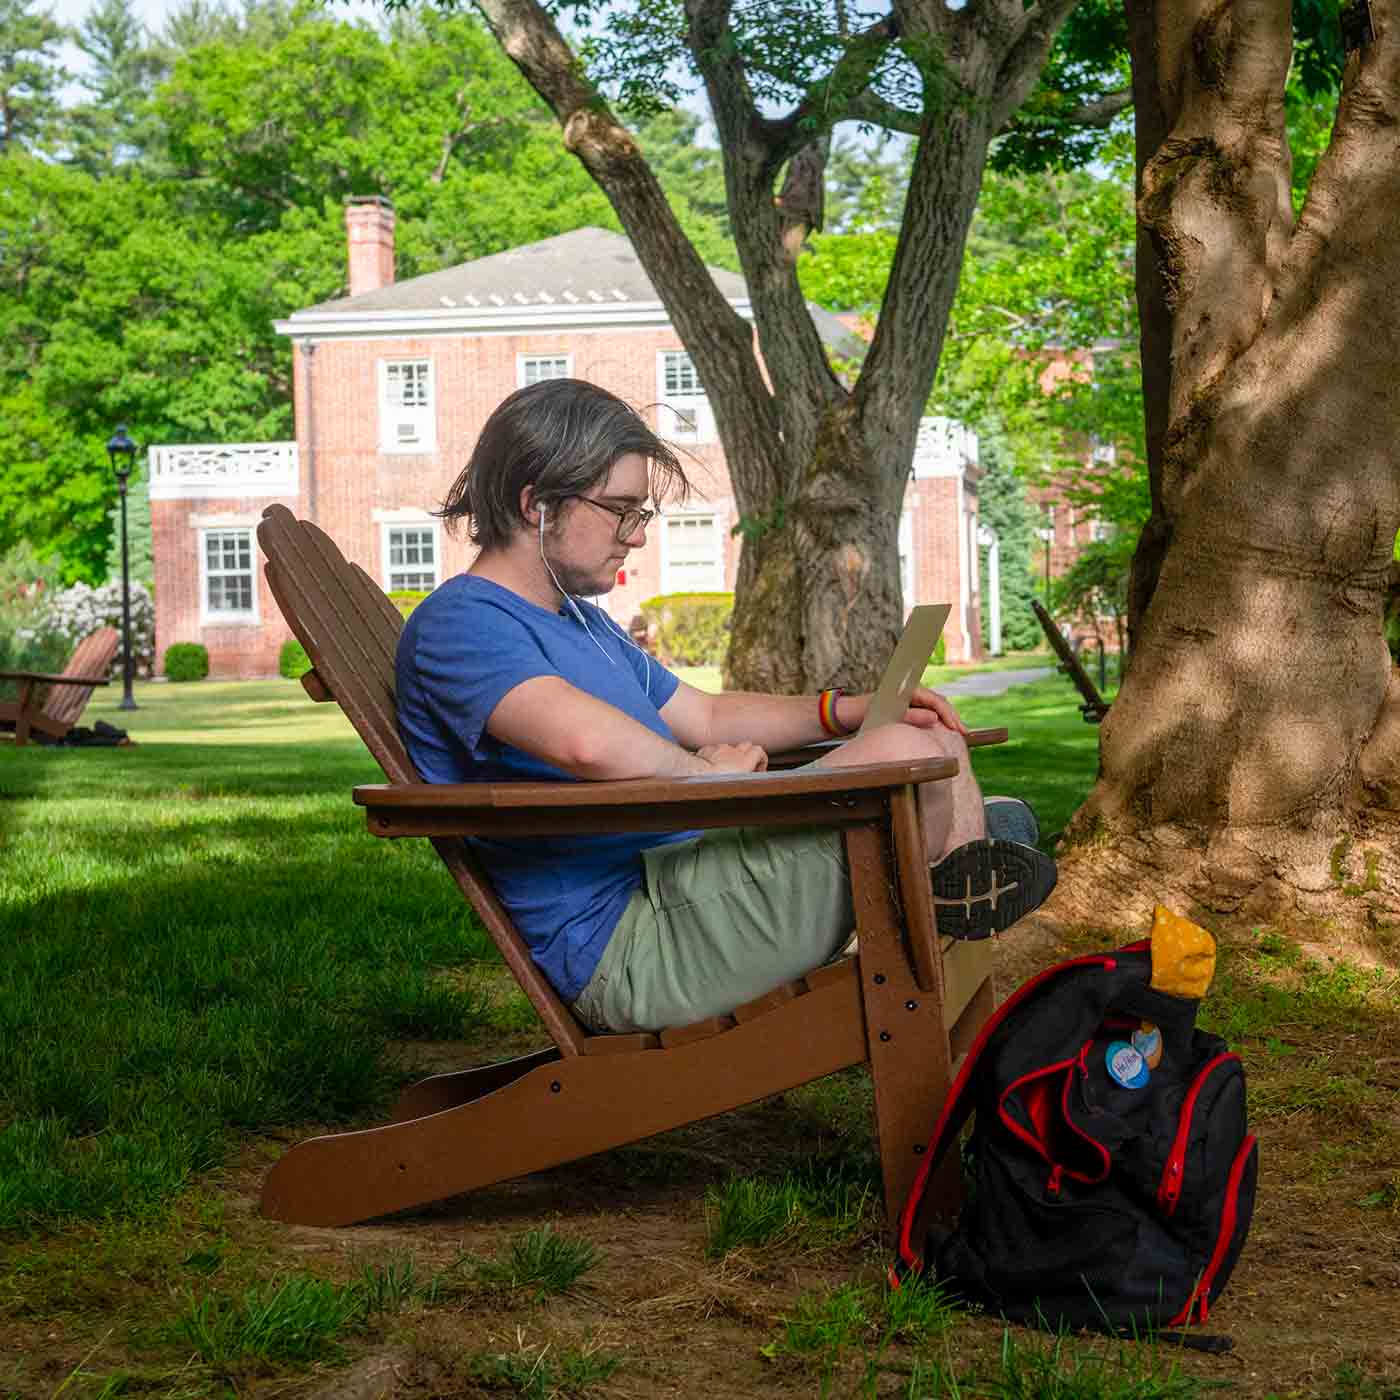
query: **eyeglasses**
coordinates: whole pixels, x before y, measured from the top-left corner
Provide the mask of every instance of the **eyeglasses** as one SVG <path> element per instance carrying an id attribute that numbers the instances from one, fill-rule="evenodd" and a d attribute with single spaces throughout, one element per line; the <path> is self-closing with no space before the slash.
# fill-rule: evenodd
<path id="1" fill-rule="evenodd" d="M 619 543 L 624 543 L 640 529 L 644 529 L 656 517 L 656 510 L 635 507 L 621 508 L 609 505 L 595 499 L 577 494 L 573 498 L 594 506 L 618 518 L 616 538 Z"/>

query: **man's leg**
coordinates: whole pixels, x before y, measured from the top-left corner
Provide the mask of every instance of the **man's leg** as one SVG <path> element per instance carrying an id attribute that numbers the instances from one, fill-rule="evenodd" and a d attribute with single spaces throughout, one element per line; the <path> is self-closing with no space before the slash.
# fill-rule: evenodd
<path id="1" fill-rule="evenodd" d="M 643 853 L 644 886 L 632 896 L 592 978 L 573 1006 L 586 1024 L 622 1031 L 684 1025 L 729 1011 L 826 962 L 845 943 L 855 922 L 841 834 L 835 829 L 727 829 L 708 832 L 699 839 L 651 848 Z"/>
<path id="2" fill-rule="evenodd" d="M 981 939 L 1007 928 L 1045 901 L 1056 884 L 1055 864 L 1032 845 L 1009 839 L 987 839 L 985 806 L 961 735 L 941 727 L 927 730 L 897 723 L 856 738 L 819 760 L 823 766 L 844 766 L 945 756 L 959 759 L 959 772 L 954 779 L 926 784 L 920 788 L 920 802 L 938 930 L 946 936 Z"/>
<path id="3" fill-rule="evenodd" d="M 908 724 L 890 724 L 854 738 L 817 761 L 818 766 L 848 766 L 886 762 L 905 762 L 928 758 L 951 757 L 958 760 L 959 772 L 953 779 L 921 785 L 919 797 L 927 860 L 934 865 L 953 850 L 986 836 L 983 798 L 970 764 L 967 746 L 961 735 L 946 728 L 921 729 Z"/>

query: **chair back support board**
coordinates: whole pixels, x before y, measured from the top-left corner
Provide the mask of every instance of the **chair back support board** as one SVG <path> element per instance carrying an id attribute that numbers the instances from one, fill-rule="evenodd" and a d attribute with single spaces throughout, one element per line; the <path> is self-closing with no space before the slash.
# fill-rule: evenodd
<path id="1" fill-rule="evenodd" d="M 106 678 L 120 644 L 119 632 L 113 627 L 104 627 L 93 632 L 79 643 L 61 674 L 68 676 Z M 70 728 L 78 721 L 90 699 L 95 686 L 90 685 L 56 685 L 51 687 L 43 709 L 47 717 Z"/>
<path id="2" fill-rule="evenodd" d="M 313 523 L 296 519 L 284 506 L 268 508 L 257 532 L 267 562 L 264 573 L 284 617 L 311 660 L 314 669 L 302 682 L 313 699 L 336 700 L 391 783 L 422 782 L 399 736 L 396 716 L 395 653 L 404 618 L 362 568 L 346 560 L 332 540 Z M 432 844 L 464 896 L 472 904 L 516 980 L 533 1005 L 562 1055 L 581 1055 L 586 1034 L 538 968 L 474 856 L 460 839 L 434 839 Z"/>

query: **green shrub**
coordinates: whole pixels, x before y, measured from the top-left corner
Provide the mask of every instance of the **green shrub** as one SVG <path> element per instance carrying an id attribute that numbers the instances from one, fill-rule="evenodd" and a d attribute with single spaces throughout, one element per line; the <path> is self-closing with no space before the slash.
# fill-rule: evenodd
<path id="1" fill-rule="evenodd" d="M 284 642 L 279 653 L 278 669 L 281 676 L 291 680 L 297 680 L 312 668 L 312 664 L 304 648 L 294 637 Z"/>
<path id="2" fill-rule="evenodd" d="M 728 644 L 730 619 L 733 607 L 733 594 L 728 592 L 659 595 L 644 601 L 641 610 L 648 623 L 654 626 L 658 659 L 665 665 L 722 666 Z"/>
<path id="3" fill-rule="evenodd" d="M 402 615 L 406 619 L 420 602 L 428 596 L 428 591 L 414 590 L 398 590 L 389 592 L 388 597 Z"/>
<path id="4" fill-rule="evenodd" d="M 172 682 L 194 681 L 206 678 L 209 672 L 209 660 L 207 648 L 197 643 L 174 643 L 166 651 L 164 657 L 164 675 Z"/>
<path id="5" fill-rule="evenodd" d="M 946 637 L 940 636 L 932 654 L 930 664 L 936 666 L 941 666 L 945 664 L 946 658 Z"/>

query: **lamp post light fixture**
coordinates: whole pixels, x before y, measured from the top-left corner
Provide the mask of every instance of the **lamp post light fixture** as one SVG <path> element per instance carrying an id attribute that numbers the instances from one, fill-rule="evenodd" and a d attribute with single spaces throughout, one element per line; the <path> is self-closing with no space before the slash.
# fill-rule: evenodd
<path id="1" fill-rule="evenodd" d="M 123 658 L 123 695 L 118 708 L 124 710 L 138 709 L 132 694 L 133 654 L 131 633 L 127 501 L 128 479 L 133 468 L 137 447 L 129 436 L 125 425 L 121 425 L 105 446 L 118 484 L 121 502 L 122 624 Z"/>

